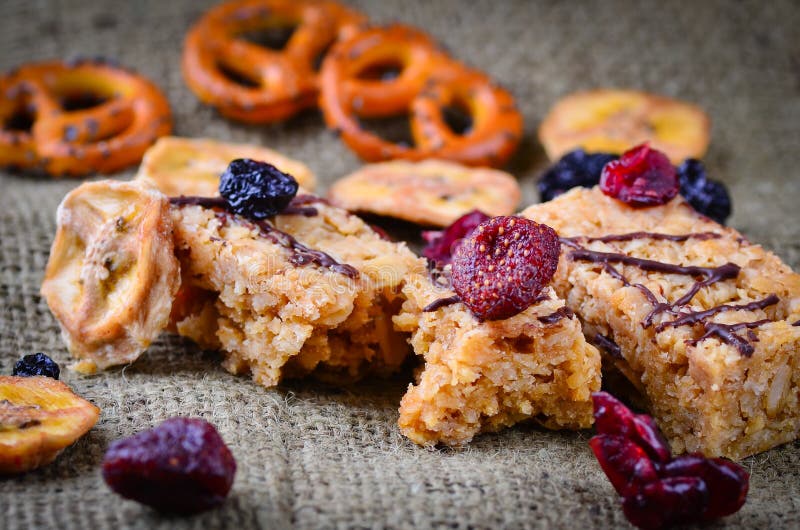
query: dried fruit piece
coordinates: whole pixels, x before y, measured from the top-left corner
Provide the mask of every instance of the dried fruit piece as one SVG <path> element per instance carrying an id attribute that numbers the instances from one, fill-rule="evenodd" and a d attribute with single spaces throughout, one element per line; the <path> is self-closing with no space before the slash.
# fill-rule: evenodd
<path id="1" fill-rule="evenodd" d="M 58 380 L 60 373 L 60 369 L 57 363 L 43 353 L 40 352 L 35 354 L 25 355 L 22 359 L 18 360 L 13 369 L 13 375 L 22 377 L 39 376 L 49 377 Z"/>
<path id="2" fill-rule="evenodd" d="M 679 456 L 664 466 L 662 475 L 673 477 L 690 476 L 699 477 L 708 485 L 709 494 L 708 505 L 703 515 L 703 519 L 710 520 L 729 515 L 738 511 L 745 502 L 749 487 L 749 475 L 741 466 L 722 458 L 707 458 L 698 453 Z"/>
<path id="3" fill-rule="evenodd" d="M 459 218 L 444 230 L 440 231 L 422 231 L 422 237 L 427 243 L 422 252 L 423 256 L 434 261 L 438 267 L 442 267 L 451 262 L 453 254 L 464 238 L 468 237 L 478 225 L 491 218 L 479 210 L 473 210 Z"/>
<path id="4" fill-rule="evenodd" d="M 0 376 L 0 474 L 24 472 L 52 462 L 62 450 L 73 443 L 91 429 L 99 417 L 99 408 L 75 394 L 67 385 L 50 377 L 38 376 L 21 377 L 13 376 Z"/>
<path id="5" fill-rule="evenodd" d="M 698 453 L 673 458 L 661 435 L 650 416 L 634 414 L 613 396 L 604 392 L 592 393 L 598 434 L 589 442 L 602 468 L 623 500 L 623 509 L 630 522 L 642 528 L 660 528 L 674 524 L 708 521 L 734 513 L 744 504 L 748 490 L 749 475 L 741 466 L 722 458 L 706 458 Z"/>
<path id="6" fill-rule="evenodd" d="M 571 94 L 558 101 L 542 122 L 539 131 L 539 138 L 551 160 L 556 160 L 565 153 L 580 147 L 589 152 L 621 153 L 642 142 L 648 142 L 655 148 L 665 153 L 676 164 L 687 158 L 702 158 L 706 151 L 710 140 L 710 119 L 699 107 L 681 101 L 643 92 L 628 90 L 595 90 Z"/>
<path id="7" fill-rule="evenodd" d="M 706 171 L 701 161 L 694 159 L 686 159 L 677 169 L 681 195 L 700 213 L 709 217 L 719 223 L 724 224 L 731 213 L 732 207 L 731 199 L 727 189 L 722 182 L 707 178 Z"/>
<path id="8" fill-rule="evenodd" d="M 261 220 L 275 215 L 284 210 L 295 196 L 299 188 L 297 181 L 291 176 L 281 171 L 271 164 L 250 159 L 238 159 L 231 161 L 220 180 L 219 193 L 228 203 L 233 212 L 253 220 Z"/>
<path id="9" fill-rule="evenodd" d="M 599 183 L 603 168 L 607 163 L 617 159 L 619 155 L 606 153 L 587 153 L 581 148 L 567 153 L 540 176 L 537 186 L 540 194 L 541 201 L 546 202 L 558 196 L 575 187 L 593 187 Z"/>
<path id="10" fill-rule="evenodd" d="M 137 179 L 150 179 L 166 196 L 175 197 L 182 195 L 189 196 L 216 197 L 219 193 L 220 176 L 232 160 L 246 158 L 268 162 L 296 179 L 299 185 L 307 191 L 314 191 L 316 179 L 313 173 L 305 164 L 285 156 L 278 152 L 258 145 L 220 142 L 214 140 L 198 138 L 163 137 L 146 151 L 137 175 Z"/>
<path id="11" fill-rule="evenodd" d="M 593 437 L 589 443 L 603 470 L 618 493 L 624 497 L 636 494 L 643 485 L 659 478 L 655 467 L 645 451 L 634 442 L 622 436 L 608 435 L 601 434 Z"/>
<path id="12" fill-rule="evenodd" d="M 677 524 L 696 522 L 708 503 L 708 491 L 704 481 L 694 477 L 680 477 L 656 480 L 643 486 L 640 492 L 623 498 L 623 509 L 626 516 L 631 523 L 640 528 L 647 529 L 658 529 Z"/>
<path id="13" fill-rule="evenodd" d="M 80 371 L 91 372 L 98 368 L 133 362 L 167 325 L 172 302 L 180 283 L 178 262 L 173 250 L 172 225 L 167 198 L 146 181 L 118 182 L 108 180 L 83 184 L 67 195 L 59 207 L 57 216 L 58 228 L 49 258 L 41 291 L 54 315 L 60 323 L 65 340 L 72 355 L 86 360 L 77 366 Z"/>
<path id="14" fill-rule="evenodd" d="M 659 462 L 667 462 L 671 457 L 670 449 L 651 416 L 640 414 L 635 414 L 621 402 L 606 392 L 597 392 L 592 395 L 594 410 L 595 426 L 598 434 L 620 436 L 631 439 L 645 450 L 649 456 Z"/>
<path id="15" fill-rule="evenodd" d="M 508 318 L 524 310 L 534 302 L 541 291 L 551 280 L 556 270 L 560 252 L 560 244 L 557 234 L 552 228 L 521 217 L 503 216 L 493 218 L 480 224 L 472 233 L 455 251 L 452 262 L 452 287 L 476 317 L 482 320 L 495 320 Z"/>
<path id="16" fill-rule="evenodd" d="M 122 496 L 150 506 L 161 511 L 179 513 L 194 513 L 210 509 L 222 503 L 231 489 L 236 469 L 236 463 L 229 449 L 213 425 L 202 419 L 175 417 L 167 420 L 155 428 L 112 443 L 105 455 L 102 466 L 103 478 L 112 490 Z"/>
<path id="17" fill-rule="evenodd" d="M 332 203 L 348 210 L 393 217 L 428 226 L 447 226 L 469 211 L 479 208 L 492 216 L 513 214 L 520 201 L 521 193 L 517 180 L 510 174 L 496 169 L 467 167 L 457 163 L 438 160 L 428 160 L 417 162 L 396 160 L 392 161 L 366 165 L 339 180 L 331 187 L 328 196 Z"/>
<path id="18" fill-rule="evenodd" d="M 625 152 L 618 160 L 610 161 L 603 169 L 600 182 L 600 189 L 607 195 L 633 206 L 651 206 L 664 204 L 676 196 L 679 190 L 679 186 L 675 168 L 664 154 L 651 148 L 645 143 Z"/>

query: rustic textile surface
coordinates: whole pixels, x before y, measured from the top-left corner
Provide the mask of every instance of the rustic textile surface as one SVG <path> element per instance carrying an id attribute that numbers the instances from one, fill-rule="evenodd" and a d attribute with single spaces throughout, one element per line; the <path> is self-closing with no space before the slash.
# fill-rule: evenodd
<path id="1" fill-rule="evenodd" d="M 590 433 L 549 432 L 529 424 L 478 438 L 465 450 L 423 450 L 403 438 L 396 429 L 397 407 L 410 375 L 337 389 L 310 382 L 293 382 L 270 391 L 223 371 L 216 356 L 176 337 L 164 336 L 136 364 L 88 378 L 64 370 L 65 382 L 103 409 L 99 424 L 52 465 L 20 477 L 0 479 L 0 528 L 267 528 L 470 528 L 531 527 L 597 528 L 626 525 L 614 493 L 587 446 Z M 642 88 L 693 101 L 708 110 L 714 122 L 712 144 L 706 162 L 712 177 L 723 179 L 732 189 L 735 211 L 730 223 L 798 268 L 800 258 L 800 8 L 794 1 L 750 2 L 641 2 L 622 0 L 588 3 L 547 1 L 457 0 L 351 1 L 378 22 L 400 21 L 420 26 L 445 44 L 457 58 L 488 72 L 515 93 L 526 120 L 527 139 L 510 167 L 522 183 L 526 203 L 536 202 L 535 179 L 547 162 L 535 139 L 536 128 L 550 105 L 569 91 L 603 86 Z M 155 80 L 169 94 L 177 134 L 262 143 L 308 163 L 324 186 L 358 166 L 358 161 L 323 125 L 318 113 L 310 112 L 277 127 L 246 126 L 230 122 L 198 102 L 185 86 L 178 67 L 183 34 L 211 2 L 194 0 L 72 1 L 4 0 L 0 12 L 0 71 L 27 61 L 80 55 L 113 57 Z M 113 495 L 100 478 L 99 464 L 109 443 L 180 413 L 207 418 L 217 426 L 238 460 L 238 472 L 231 496 L 221 509 L 189 518 L 168 518 Z M 15 360 L 24 353 L 45 351 L 64 365 L 68 358 L 54 320 L 38 292 L 55 226 L 55 207 L 76 183 L 4 174 L 0 174 L 0 373 L 10 373 Z M 752 475 L 750 497 L 742 510 L 719 525 L 734 528 L 800 527 L 800 441 L 745 460 Z"/>

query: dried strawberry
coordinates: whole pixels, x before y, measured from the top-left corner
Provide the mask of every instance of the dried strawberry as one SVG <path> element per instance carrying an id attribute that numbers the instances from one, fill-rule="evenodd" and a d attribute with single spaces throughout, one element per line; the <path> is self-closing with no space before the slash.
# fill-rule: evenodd
<path id="1" fill-rule="evenodd" d="M 112 490 L 124 497 L 143 503 L 161 511 L 180 513 L 195 513 L 215 507 L 224 501 L 232 485 L 236 469 L 235 460 L 214 426 L 202 419 L 177 417 L 167 420 L 155 428 L 112 443 L 104 458 L 102 466 L 103 478 Z"/>
<path id="2" fill-rule="evenodd" d="M 741 466 L 722 458 L 707 458 L 698 453 L 673 458 L 663 437 L 650 416 L 633 413 L 614 397 L 604 392 L 592 394 L 598 433 L 589 442 L 602 468 L 623 500 L 624 511 L 630 522 L 642 528 L 657 528 L 680 523 L 709 521 L 735 512 L 744 504 L 748 490 L 749 475 Z"/>
<path id="3" fill-rule="evenodd" d="M 500 216 L 483 222 L 456 248 L 452 261 L 452 287 L 475 316 L 482 320 L 495 320 L 508 318 L 524 310 L 535 302 L 542 289 L 550 282 L 556 270 L 560 252 L 560 244 L 557 234 L 552 228 L 521 217 L 511 216 Z"/>
<path id="4" fill-rule="evenodd" d="M 642 144 L 627 151 L 617 160 L 609 162 L 603 169 L 600 181 L 600 188 L 605 194 L 620 200 L 632 206 L 651 206 L 664 204 L 676 196 L 679 191 L 679 182 L 675 168 L 666 155 L 659 151 L 650 148 L 648 144 Z"/>
<path id="5" fill-rule="evenodd" d="M 423 250 L 423 256 L 434 261 L 439 268 L 443 267 L 451 262 L 452 256 L 456 249 L 461 243 L 464 238 L 468 237 L 477 226 L 491 217 L 478 210 L 474 210 L 462 216 L 455 221 L 443 231 L 423 231 L 422 236 L 427 244 Z"/>

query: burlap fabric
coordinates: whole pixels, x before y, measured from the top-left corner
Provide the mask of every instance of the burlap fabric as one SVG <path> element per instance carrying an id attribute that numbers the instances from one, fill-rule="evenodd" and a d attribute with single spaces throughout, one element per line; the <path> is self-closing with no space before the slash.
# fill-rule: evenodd
<path id="1" fill-rule="evenodd" d="M 529 425 L 478 438 L 465 450 L 424 450 L 403 439 L 395 426 L 397 407 L 410 375 L 338 389 L 303 380 L 270 391 L 221 370 L 216 356 L 178 338 L 165 336 L 132 366 L 87 378 L 66 371 L 63 379 L 103 409 L 99 425 L 49 467 L 23 476 L 0 480 L 0 528 L 58 527 L 63 528 L 216 528 L 394 528 L 605 527 L 626 525 L 615 495 L 586 444 L 590 433 L 551 432 Z M 661 2 L 609 1 L 592 4 L 512 1 L 353 1 L 378 22 L 397 20 L 421 26 L 447 45 L 458 58 L 487 71 L 513 91 L 525 116 L 528 137 L 511 167 L 522 181 L 526 202 L 536 201 L 534 178 L 547 162 L 535 139 L 535 129 L 550 105 L 568 91 L 601 86 L 642 88 L 693 100 L 708 110 L 714 121 L 712 146 L 706 161 L 711 173 L 730 185 L 736 206 L 731 223 L 796 266 L 800 263 L 798 148 L 800 144 L 800 9 L 795 2 Z M 358 160 L 323 126 L 318 113 L 310 112 L 279 126 L 259 127 L 230 123 L 197 101 L 184 85 L 178 66 L 183 34 L 210 1 L 62 1 L 5 0 L 0 11 L 0 69 L 37 59 L 100 54 L 115 57 L 156 81 L 169 94 L 177 134 L 262 143 L 309 163 L 325 184 L 358 166 Z M 234 452 L 239 467 L 231 498 L 219 510 L 189 518 L 166 518 L 111 493 L 100 478 L 99 464 L 107 444 L 181 413 L 212 420 Z M 64 194 L 78 183 L 1 174 L 0 191 L 0 372 L 8 374 L 20 354 L 44 350 L 64 364 L 68 359 L 56 325 L 38 291 L 55 227 L 54 210 Z M 725 520 L 724 526 L 772 528 L 800 526 L 800 443 L 796 442 L 744 461 L 752 475 L 749 500 L 740 513 Z"/>

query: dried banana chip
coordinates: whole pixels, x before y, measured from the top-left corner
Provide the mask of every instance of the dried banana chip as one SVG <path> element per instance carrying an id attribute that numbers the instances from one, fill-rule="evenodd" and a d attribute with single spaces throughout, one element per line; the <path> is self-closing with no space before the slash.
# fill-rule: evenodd
<path id="1" fill-rule="evenodd" d="M 306 165 L 267 148 L 249 144 L 225 143 L 207 139 L 198 139 L 174 137 L 162 137 L 145 154 L 136 179 L 147 178 L 153 181 L 163 193 L 170 197 L 189 196 L 215 197 L 219 195 L 218 190 L 220 175 L 227 167 L 230 161 L 239 158 L 248 158 L 270 163 L 282 171 L 293 176 L 304 190 L 313 191 L 316 180 L 314 175 Z"/>
<path id="2" fill-rule="evenodd" d="M 169 200 L 148 181 L 120 182 L 107 180 L 83 184 L 67 195 L 59 207 L 57 216 L 58 228 L 45 273 L 42 293 L 61 326 L 66 343 L 73 356 L 85 360 L 77 366 L 78 371 L 88 372 L 134 361 L 168 324 L 172 301 L 180 285 L 179 265 L 174 250 Z"/>
<path id="3" fill-rule="evenodd" d="M 702 158 L 706 151 L 710 140 L 710 119 L 698 106 L 649 93 L 626 90 L 597 90 L 571 94 L 557 102 L 542 123 L 539 130 L 539 138 L 550 160 L 556 160 L 573 149 L 582 148 L 588 152 L 602 152 L 619 154 L 643 142 L 649 142 L 651 147 L 665 153 L 675 165 L 687 158 Z"/>
<path id="4" fill-rule="evenodd" d="M 496 169 L 467 167 L 455 163 L 436 160 L 413 162 L 400 160 L 366 165 L 335 183 L 330 190 L 328 196 L 332 203 L 347 210 L 371 213 L 393 217 L 425 225 L 447 226 L 467 212 L 478 209 L 492 216 L 513 214 L 521 199 L 519 186 L 512 175 Z"/>
<path id="5" fill-rule="evenodd" d="M 52 462 L 65 447 L 69 446 L 91 429 L 98 419 L 100 411 L 96 406 L 73 393 L 67 385 L 57 380 L 41 376 L 28 377 L 0 376 L 0 474 L 21 473 Z"/>

